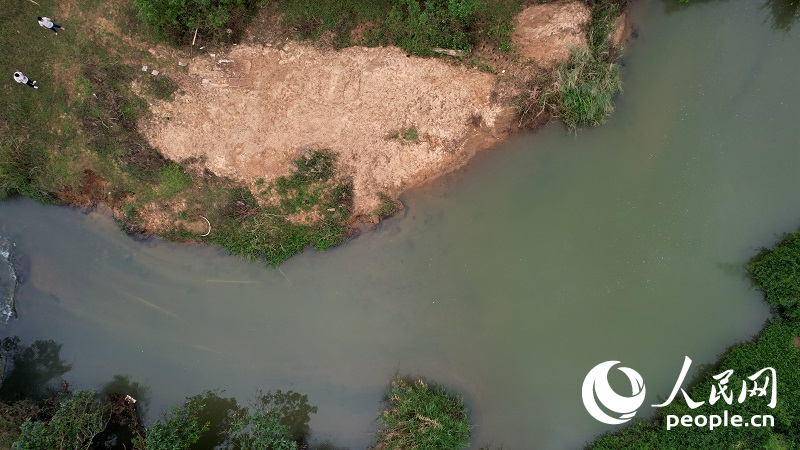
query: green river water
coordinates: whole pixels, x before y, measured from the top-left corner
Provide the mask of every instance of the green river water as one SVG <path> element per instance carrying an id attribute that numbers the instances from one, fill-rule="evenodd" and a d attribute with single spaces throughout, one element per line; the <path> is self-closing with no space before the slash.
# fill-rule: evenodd
<path id="1" fill-rule="evenodd" d="M 595 421 L 582 406 L 581 385 L 589 369 L 606 360 L 618 360 L 640 372 L 647 386 L 646 406 L 669 394 L 686 355 L 694 360 L 693 370 L 714 361 L 727 346 L 756 334 L 770 314 L 743 274 L 743 265 L 762 247 L 800 225 L 800 147 L 797 136 L 800 113 L 800 29 L 777 28 L 770 9 L 759 2 L 693 2 L 680 8 L 672 2 L 639 2 L 632 13 L 639 37 L 629 43 L 624 68 L 625 93 L 618 98 L 616 114 L 606 126 L 570 135 L 557 123 L 484 152 L 465 170 L 403 198 L 408 208 L 395 218 L 326 253 L 305 252 L 275 270 L 230 257 L 215 248 L 129 239 L 107 216 L 15 199 L 0 203 L 0 233 L 13 241 L 20 260 L 16 319 L 0 328 L 1 335 L 18 335 L 26 342 L 51 338 L 63 344 L 61 356 L 74 367 L 64 376 L 74 388 L 98 388 L 119 373 L 150 387 L 148 421 L 189 395 L 216 388 L 245 402 L 260 389 L 291 389 L 306 394 L 319 409 L 310 422 L 313 438 L 359 449 L 372 443 L 382 395 L 394 372 L 425 375 L 464 395 L 475 425 L 473 444 L 505 444 L 505 449 L 578 449 L 597 434 L 614 428 Z"/>

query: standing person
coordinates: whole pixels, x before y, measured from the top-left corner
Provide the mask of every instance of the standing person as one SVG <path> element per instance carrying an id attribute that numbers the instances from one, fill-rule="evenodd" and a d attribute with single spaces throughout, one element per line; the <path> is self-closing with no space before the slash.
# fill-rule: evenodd
<path id="1" fill-rule="evenodd" d="M 19 83 L 23 83 L 28 85 L 38 90 L 38 86 L 36 86 L 37 82 L 31 80 L 21 72 L 19 71 L 18 71 L 14 73 L 14 80 Z"/>
<path id="2" fill-rule="evenodd" d="M 54 23 L 50 18 L 44 17 L 37 17 L 39 25 L 43 27 L 52 30 L 57 36 L 59 28 L 60 29 L 64 29 L 63 27 L 59 25 Z"/>

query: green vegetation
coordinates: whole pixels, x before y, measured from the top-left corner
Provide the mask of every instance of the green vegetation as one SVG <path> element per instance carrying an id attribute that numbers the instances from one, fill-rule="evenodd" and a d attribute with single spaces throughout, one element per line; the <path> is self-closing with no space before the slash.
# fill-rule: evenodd
<path id="1" fill-rule="evenodd" d="M 0 84 L 0 105 L 7 113 L 0 122 L 0 199 L 20 193 L 40 201 L 91 206 L 102 201 L 115 209 L 125 231 L 132 233 L 163 231 L 166 237 L 178 240 L 200 240 L 225 247 L 233 253 L 251 258 L 263 258 L 275 265 L 308 246 L 324 249 L 341 242 L 349 233 L 348 219 L 352 208 L 352 181 L 337 178 L 333 171 L 334 155 L 325 150 L 297 160 L 298 172 L 266 186 L 245 187 L 242 183 L 197 170 L 191 161 L 178 163 L 165 160 L 139 132 L 138 122 L 148 114 L 148 103 L 170 99 L 178 87 L 170 77 L 140 71 L 142 62 L 157 68 L 158 63 L 146 50 L 125 39 L 127 32 L 144 41 L 141 26 L 135 19 L 136 5 L 114 0 L 108 3 L 78 3 L 87 22 L 110 18 L 105 28 L 94 30 L 95 34 L 75 33 L 68 39 L 53 39 L 45 33 L 35 39 L 20 39 L 17 30 L 33 33 L 42 31 L 29 21 L 38 14 L 34 4 L 0 10 L 4 25 L 0 37 L 7 45 L 0 47 L 0 54 L 40 83 L 37 91 L 15 83 Z M 163 13 L 189 7 L 195 2 L 145 3 Z M 253 2 L 209 3 L 195 13 L 232 7 L 251 6 Z M 155 228 L 144 214 L 156 212 L 163 222 Z M 210 220 L 211 234 L 202 236 L 208 229 L 202 217 Z"/>
<path id="2" fill-rule="evenodd" d="M 589 2 L 592 12 L 592 17 L 587 32 L 588 48 L 580 48 L 572 50 L 569 60 L 560 66 L 551 74 L 536 73 L 528 81 L 527 86 L 516 102 L 521 124 L 534 127 L 551 115 L 562 119 L 570 131 L 574 131 L 580 126 L 598 126 L 606 122 L 614 110 L 613 98 L 621 89 L 620 71 L 617 62 L 617 50 L 607 39 L 613 28 L 613 22 L 620 12 L 616 2 L 612 1 Z"/>
<path id="3" fill-rule="evenodd" d="M 614 62 L 598 57 L 592 52 L 584 48 L 573 50 L 567 63 L 559 67 L 556 73 L 556 84 L 561 88 L 552 94 L 552 100 L 556 105 L 558 115 L 565 123 L 569 129 L 574 130 L 581 125 L 597 126 L 603 124 L 614 111 L 613 97 L 621 88 L 621 83 L 618 65 Z"/>
<path id="4" fill-rule="evenodd" d="M 194 38 L 196 29 L 201 42 L 221 43 L 226 42 L 236 42 L 241 36 L 246 26 L 257 10 L 258 2 L 251 0 L 134 0 L 140 19 L 151 27 L 152 33 L 158 38 L 177 44 L 191 44 Z"/>
<path id="5" fill-rule="evenodd" d="M 179 212 L 178 216 L 193 218 L 206 217 L 211 225 L 211 232 L 206 237 L 191 231 L 180 221 L 164 235 L 175 240 L 195 239 L 222 246 L 234 254 L 253 259 L 262 258 L 272 265 L 277 265 L 310 245 L 321 251 L 337 244 L 347 238 L 350 228 L 347 221 L 352 211 L 352 201 L 353 189 L 352 180 L 336 177 L 334 171 L 335 154 L 326 150 L 317 150 L 295 160 L 296 169 L 294 173 L 277 179 L 266 187 L 254 185 L 255 195 L 251 190 L 234 183 L 223 180 L 206 178 L 198 180 L 200 188 L 186 195 L 186 208 Z"/>
<path id="6" fill-rule="evenodd" d="M 127 448 L 139 450 L 174 450 L 216 448 L 226 449 L 297 450 L 311 431 L 308 426 L 311 414 L 317 413 L 317 408 L 309 405 L 307 396 L 291 391 L 262 392 L 250 407 L 239 406 L 235 399 L 222 397 L 211 391 L 186 399 L 185 403 L 166 414 L 149 428 L 144 427 L 138 407 L 149 402 L 149 389 L 123 376 L 116 376 L 98 393 L 91 391 L 71 391 L 61 377 L 71 368 L 60 357 L 61 345 L 51 341 L 36 341 L 28 345 L 21 344 L 17 337 L 0 340 L 0 349 L 9 362 L 6 370 L 8 383 L 0 389 L 0 447 L 18 450 L 62 450 L 107 448 L 106 443 L 116 443 L 114 448 Z"/>
<path id="7" fill-rule="evenodd" d="M 421 380 L 399 377 L 393 379 L 387 396 L 386 408 L 378 419 L 386 427 L 378 433 L 376 449 L 385 450 L 394 449 L 451 450 L 469 447 L 471 429 L 467 416 L 466 408 L 461 398 L 450 394 L 440 387 L 430 385 Z"/>
<path id="8" fill-rule="evenodd" d="M 416 0 L 401 0 L 393 5 L 385 21 L 374 37 L 379 44 L 395 44 L 412 54 L 425 56 L 431 54 L 431 49 L 435 47 L 451 49 L 470 50 L 473 45 L 468 35 L 477 18 L 478 8 L 486 5 L 476 0 L 429 0 L 422 3 Z"/>
<path id="9" fill-rule="evenodd" d="M 619 14 L 618 6 L 612 2 L 599 2 L 592 4 L 592 17 L 587 33 L 588 49 L 573 50 L 567 63 L 557 68 L 556 83 L 558 87 L 552 95 L 557 114 L 566 124 L 569 129 L 574 130 L 581 125 L 597 126 L 603 124 L 613 112 L 613 96 L 622 88 L 616 51 L 608 40 L 608 36 L 613 30 L 613 22 Z"/>
<path id="10" fill-rule="evenodd" d="M 391 134 L 386 137 L 386 139 L 393 139 L 405 141 L 410 141 L 414 142 L 419 140 L 419 136 L 417 131 L 415 127 L 411 127 Z"/>
<path id="11" fill-rule="evenodd" d="M 707 401 L 700 409 L 691 410 L 682 398 L 677 398 L 669 405 L 661 409 L 656 417 L 649 421 L 641 420 L 618 432 L 600 436 L 590 448 L 600 449 L 723 448 L 759 448 L 782 449 L 797 448 L 800 444 L 800 382 L 800 328 L 797 306 L 800 296 L 800 231 L 786 237 L 771 250 L 765 250 L 747 266 L 755 287 L 764 291 L 766 301 L 777 310 L 778 316 L 771 320 L 754 341 L 736 345 L 728 350 L 717 365 L 701 376 L 687 392 L 694 401 Z M 719 383 L 711 377 L 727 370 L 734 371 L 728 383 L 735 397 L 740 394 L 743 381 L 750 388 L 753 382 L 745 378 L 767 367 L 775 368 L 777 381 L 777 405 L 773 410 L 767 405 L 771 398 L 768 391 L 765 397 L 748 397 L 740 404 L 735 398 L 730 406 L 724 401 L 709 405 L 709 396 L 712 387 Z M 666 431 L 666 415 L 722 415 L 726 409 L 730 415 L 739 414 L 748 422 L 751 416 L 768 414 L 775 417 L 774 427 L 727 427 L 714 429 L 678 426 Z M 759 386 L 763 386 L 764 380 L 762 376 Z"/>
<path id="12" fill-rule="evenodd" d="M 90 391 L 80 391 L 69 395 L 63 394 L 58 397 L 58 405 L 54 407 L 55 411 L 49 421 L 33 420 L 29 419 L 22 425 L 20 435 L 14 443 L 12 448 L 16 450 L 43 450 L 47 449 L 58 450 L 86 449 L 90 448 L 95 437 L 104 430 L 110 420 L 111 410 L 110 405 L 101 403 L 96 400 L 94 392 Z"/>
<path id="13" fill-rule="evenodd" d="M 165 198 L 171 198 L 191 185 L 192 181 L 191 176 L 184 171 L 179 164 L 171 163 L 164 166 L 161 171 L 160 178 L 160 194 Z"/>
<path id="14" fill-rule="evenodd" d="M 379 192 L 378 196 L 381 201 L 381 206 L 372 213 L 376 215 L 381 219 L 384 219 L 392 216 L 400 211 L 401 207 L 397 202 L 383 192 Z"/>
<path id="15" fill-rule="evenodd" d="M 199 417 L 204 406 L 198 399 L 190 399 L 183 405 L 175 408 L 161 420 L 157 421 L 146 433 L 145 446 L 146 450 L 182 450 L 191 448 L 209 428 L 209 422 L 201 423 Z"/>
<path id="16" fill-rule="evenodd" d="M 800 232 L 796 232 L 786 236 L 773 249 L 763 251 L 761 255 L 749 264 L 748 269 L 755 287 L 764 292 L 766 301 L 783 317 L 793 320 L 800 318 Z"/>
<path id="17" fill-rule="evenodd" d="M 3 357 L 8 360 L 7 380 L 16 380 L 10 388 L 6 383 L 0 389 L 0 447 L 18 450 L 60 450 L 108 448 L 105 443 L 114 443 L 114 447 L 141 450 L 235 449 L 240 450 L 296 450 L 302 448 L 328 449 L 336 447 L 326 442 L 309 447 L 307 440 L 311 432 L 309 425 L 311 416 L 319 410 L 310 404 L 307 396 L 290 390 L 262 392 L 247 406 L 240 405 L 235 399 L 220 396 L 218 391 L 208 391 L 186 399 L 183 404 L 172 409 L 149 427 L 144 426 L 140 408 L 146 408 L 150 400 L 149 389 L 125 376 L 117 375 L 99 391 L 71 391 L 62 377 L 70 368 L 60 357 L 61 345 L 53 341 L 36 341 L 27 345 L 11 337 L 0 340 Z M 398 377 L 391 381 L 386 400 L 386 408 L 378 419 L 385 427 L 377 436 L 376 449 L 454 450 L 468 447 L 471 429 L 463 399 L 423 380 Z"/>
<path id="18" fill-rule="evenodd" d="M 339 48 L 355 44 L 366 45 L 397 45 L 411 54 L 423 56 L 431 55 L 434 47 L 469 51 L 479 42 L 486 40 L 506 51 L 511 50 L 510 35 L 513 28 L 510 21 L 523 4 L 523 0 L 428 0 L 423 2 L 415 0 L 347 0 L 343 1 L 327 0 L 318 1 L 306 0 L 279 0 L 275 6 L 275 12 L 283 16 L 284 25 L 300 38 L 320 38 L 326 31 L 333 34 L 333 44 Z"/>

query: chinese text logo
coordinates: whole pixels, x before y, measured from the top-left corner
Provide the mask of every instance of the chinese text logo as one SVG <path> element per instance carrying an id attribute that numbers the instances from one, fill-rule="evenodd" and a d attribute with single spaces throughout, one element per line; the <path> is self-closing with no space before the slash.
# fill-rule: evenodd
<path id="1" fill-rule="evenodd" d="M 588 412 L 597 420 L 607 424 L 621 424 L 630 420 L 644 401 L 645 389 L 643 379 L 635 370 L 625 367 L 617 368 L 627 376 L 631 384 L 631 397 L 618 395 L 608 384 L 608 372 L 620 361 L 606 361 L 594 367 L 587 375 L 583 382 L 582 391 L 583 402 Z M 712 377 L 716 384 L 712 384 L 708 404 L 714 405 L 721 400 L 727 405 L 740 404 L 750 397 L 768 397 L 770 401 L 766 406 L 774 410 L 777 404 L 777 380 L 775 368 L 767 367 L 741 380 L 741 389 L 729 382 L 735 370 L 729 369 Z M 680 425 L 686 427 L 694 426 L 701 427 L 708 426 L 710 430 L 720 426 L 759 426 L 772 426 L 773 416 L 753 415 L 748 422 L 738 415 L 729 416 L 729 412 L 725 410 L 722 415 L 685 415 L 679 419 L 676 415 L 667 416 L 667 429 Z M 669 405 L 680 392 L 691 411 L 702 406 L 707 402 L 692 400 L 685 390 L 681 388 L 691 365 L 691 358 L 685 357 L 684 363 L 676 383 L 666 401 L 650 406 L 660 408 Z M 601 408 L 598 402 L 607 410 L 619 415 L 614 418 Z"/>
<path id="2" fill-rule="evenodd" d="M 631 385 L 632 397 L 619 396 L 610 386 L 608 382 L 608 371 L 620 361 L 607 361 L 596 366 L 588 373 L 583 383 L 582 392 L 583 401 L 587 410 L 595 419 L 608 424 L 621 424 L 626 422 L 634 416 L 636 411 L 644 401 L 646 391 L 642 377 L 635 370 L 625 367 L 617 368 L 628 376 Z M 595 400 L 599 401 L 606 409 L 622 415 L 617 418 L 609 416 L 600 408 Z"/>

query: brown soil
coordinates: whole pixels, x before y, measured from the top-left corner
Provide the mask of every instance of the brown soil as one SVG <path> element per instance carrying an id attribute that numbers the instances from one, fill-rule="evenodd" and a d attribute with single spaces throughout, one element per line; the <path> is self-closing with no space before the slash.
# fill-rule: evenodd
<path id="1" fill-rule="evenodd" d="M 355 179 L 355 214 L 367 214 L 379 206 L 377 193 L 382 191 L 392 195 L 461 164 L 475 151 L 494 143 L 501 137 L 503 108 L 490 101 L 495 77 L 477 71 L 449 65 L 433 59 L 410 58 L 398 48 L 348 48 L 337 52 L 296 43 L 290 43 L 282 49 L 239 46 L 227 54 L 196 60 L 189 66 L 193 81 L 175 101 L 153 106 L 153 119 L 145 129 L 146 136 L 166 157 L 180 161 L 194 156 L 205 161 L 205 166 L 216 174 L 250 182 L 260 178 L 270 180 L 290 172 L 293 160 L 306 150 L 328 148 L 339 154 L 340 168 Z M 388 138 L 392 134 L 415 127 L 420 138 L 414 142 Z"/>
<path id="2" fill-rule="evenodd" d="M 567 59 L 572 48 L 586 46 L 587 44 L 584 29 L 591 18 L 591 11 L 584 3 L 576 2 L 559 2 L 532 6 L 525 9 L 515 18 L 515 30 L 512 36 L 515 46 L 524 57 L 533 59 L 536 63 L 545 68 L 550 68 Z"/>
<path id="3" fill-rule="evenodd" d="M 172 102 L 153 105 L 151 119 L 141 127 L 146 138 L 166 157 L 180 162 L 190 158 L 216 174 L 251 183 L 258 179 L 271 180 L 291 172 L 293 160 L 309 149 L 330 149 L 339 154 L 339 172 L 353 177 L 355 186 L 354 215 L 370 215 L 380 204 L 379 191 L 392 196 L 465 164 L 476 151 L 489 147 L 505 137 L 516 124 L 514 109 L 497 101 L 497 80 L 505 74 L 490 74 L 435 58 L 409 57 L 402 49 L 351 47 L 339 51 L 291 41 L 281 48 L 262 43 L 235 46 L 226 54 L 207 54 L 190 59 L 188 76 L 178 77 L 182 93 Z M 590 14 L 582 2 L 531 6 L 519 15 L 514 40 L 520 55 L 533 58 L 541 64 L 553 64 L 566 59 L 572 46 L 584 45 L 583 28 Z M 389 138 L 394 134 L 414 127 L 420 139 L 413 141 Z"/>

